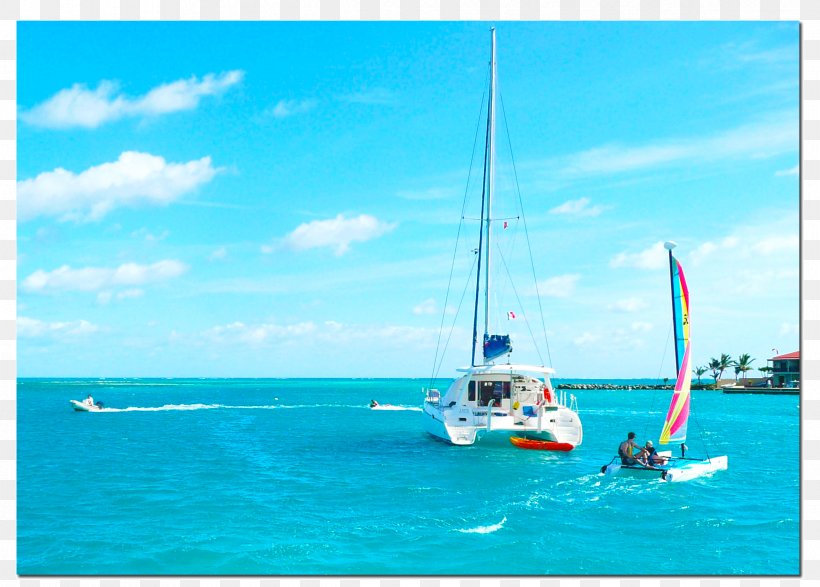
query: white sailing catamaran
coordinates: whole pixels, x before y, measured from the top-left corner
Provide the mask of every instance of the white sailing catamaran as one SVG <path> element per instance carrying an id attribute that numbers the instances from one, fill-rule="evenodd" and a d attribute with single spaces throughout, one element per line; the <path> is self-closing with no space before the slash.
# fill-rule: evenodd
<path id="1" fill-rule="evenodd" d="M 645 464 L 634 459 L 617 456 L 609 464 L 602 467 L 601 472 L 607 475 L 658 478 L 671 482 L 688 480 L 720 470 L 728 470 L 728 456 L 717 456 L 702 458 L 690 458 L 685 456 L 688 420 L 690 411 L 692 370 L 690 360 L 690 314 L 689 291 L 681 263 L 673 256 L 672 251 L 677 245 L 673 242 L 666 242 L 664 246 L 669 251 L 670 277 L 672 293 L 672 311 L 675 340 L 677 378 L 675 388 L 659 439 L 661 445 L 680 445 L 681 453 L 680 457 L 672 457 L 672 451 L 659 451 L 658 455 L 663 458 L 663 464 Z"/>
<path id="2" fill-rule="evenodd" d="M 473 330 L 472 360 L 470 367 L 458 369 L 465 374 L 454 381 L 443 395 L 437 389 L 428 389 L 423 411 L 426 430 L 433 436 L 456 445 L 472 445 L 480 438 L 490 435 L 508 438 L 515 445 L 523 448 L 568 451 L 581 444 L 583 432 L 575 397 L 570 394 L 568 406 L 566 393 L 557 393 L 549 379 L 554 369 L 541 365 L 510 364 L 512 348 L 510 335 L 490 334 L 490 310 L 491 214 L 495 175 L 496 46 L 495 29 L 491 29 L 490 87 L 488 105 L 485 153 L 485 176 L 481 206 L 481 227 L 479 239 Z M 483 363 L 477 364 L 479 298 L 482 270 L 484 279 L 484 312 Z"/>

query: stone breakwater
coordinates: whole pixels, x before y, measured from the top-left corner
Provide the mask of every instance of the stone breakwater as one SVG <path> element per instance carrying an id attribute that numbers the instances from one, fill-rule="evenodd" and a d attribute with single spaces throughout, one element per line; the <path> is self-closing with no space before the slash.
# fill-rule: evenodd
<path id="1" fill-rule="evenodd" d="M 556 389 L 569 390 L 665 390 L 673 390 L 675 385 L 665 385 L 661 384 L 649 385 L 629 385 L 607 384 L 581 384 L 561 383 L 556 385 Z M 692 389 L 700 390 L 707 389 L 715 389 L 711 386 L 701 386 L 693 385 Z"/>

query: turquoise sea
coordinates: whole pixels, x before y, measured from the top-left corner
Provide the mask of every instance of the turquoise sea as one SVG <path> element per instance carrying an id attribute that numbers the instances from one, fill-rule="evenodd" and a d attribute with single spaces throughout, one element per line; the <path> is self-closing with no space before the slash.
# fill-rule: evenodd
<path id="1" fill-rule="evenodd" d="M 602 477 L 599 473 L 628 431 L 657 442 L 670 391 L 576 391 L 585 433 L 584 443 L 571 453 L 527 452 L 500 441 L 456 448 L 435 440 L 422 431 L 422 380 L 402 379 L 232 379 L 25 379 L 18 382 L 18 573 L 28 575 L 136 574 L 529 575 L 633 575 L 694 574 L 795 575 L 799 573 L 799 398 L 694 392 L 688 455 L 729 455 L 729 470 L 683 484 Z M 83 399 L 89 393 L 113 410 L 94 414 L 71 411 L 68 399 Z M 400 410 L 370 411 L 369 399 L 406 407 Z"/>

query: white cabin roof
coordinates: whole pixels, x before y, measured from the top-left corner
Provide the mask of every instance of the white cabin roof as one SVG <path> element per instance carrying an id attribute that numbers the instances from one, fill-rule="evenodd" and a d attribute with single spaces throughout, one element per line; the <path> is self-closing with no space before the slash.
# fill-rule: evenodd
<path id="1" fill-rule="evenodd" d="M 499 365 L 481 365 L 456 369 L 459 372 L 474 374 L 492 374 L 496 373 L 500 374 L 529 373 L 554 374 L 555 370 L 551 368 L 542 366 L 513 364 L 503 364 Z"/>

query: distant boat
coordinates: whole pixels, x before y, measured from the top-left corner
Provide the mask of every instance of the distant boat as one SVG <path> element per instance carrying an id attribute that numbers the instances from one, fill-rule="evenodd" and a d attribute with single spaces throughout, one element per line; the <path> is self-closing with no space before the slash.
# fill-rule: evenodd
<path id="1" fill-rule="evenodd" d="M 100 401 L 95 404 L 84 401 L 73 400 L 69 400 L 72 406 L 75 411 L 91 412 L 100 411 L 103 409 L 103 405 Z"/>
<path id="2" fill-rule="evenodd" d="M 670 272 L 672 295 L 673 322 L 675 337 L 677 379 L 670 405 L 664 422 L 659 441 L 661 445 L 680 444 L 681 457 L 672 457 L 672 451 L 657 452 L 665 461 L 664 465 L 646 466 L 639 463 L 627 464 L 617 455 L 609 464 L 602 467 L 602 473 L 613 476 L 632 476 L 663 479 L 672 482 L 689 480 L 715 471 L 728 469 L 728 456 L 707 457 L 703 459 L 685 457 L 688 418 L 690 411 L 692 370 L 690 360 L 690 313 L 689 292 L 682 266 L 672 254 L 672 250 L 677 245 L 673 242 L 667 242 L 664 246 L 669 252 Z"/>
<path id="3" fill-rule="evenodd" d="M 453 381 L 443 396 L 438 389 L 428 389 L 423 409 L 425 429 L 432 435 L 455 445 L 473 445 L 479 438 L 490 436 L 507 437 L 525 435 L 529 440 L 562 445 L 556 450 L 570 450 L 582 443 L 583 432 L 575 398 L 570 394 L 568 407 L 566 393 L 557 393 L 549 379 L 554 369 L 541 365 L 511 364 L 512 344 L 509 334 L 490 333 L 490 280 L 492 204 L 494 192 L 495 162 L 496 46 L 495 29 L 491 29 L 490 86 L 489 90 L 481 213 L 477 255 L 477 269 L 473 325 L 471 366 L 457 370 L 466 374 Z M 476 348 L 479 344 L 478 333 L 478 318 L 482 270 L 484 279 L 484 332 L 482 348 L 483 362 L 476 363 Z"/>

